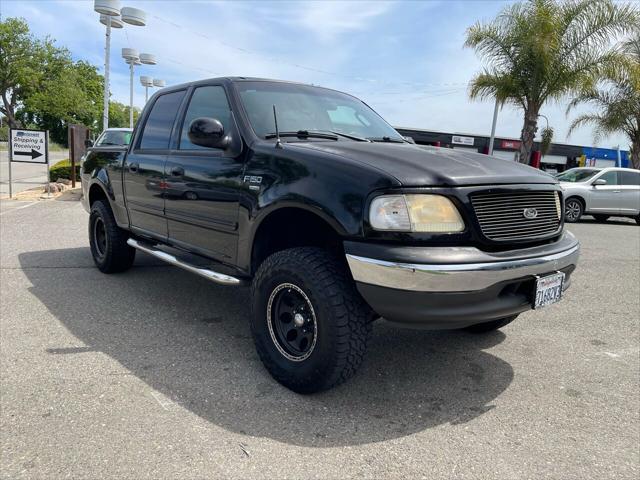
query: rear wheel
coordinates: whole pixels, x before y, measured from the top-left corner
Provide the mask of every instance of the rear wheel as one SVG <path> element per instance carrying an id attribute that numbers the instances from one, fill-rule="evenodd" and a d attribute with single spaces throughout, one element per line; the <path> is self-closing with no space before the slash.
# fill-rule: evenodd
<path id="1" fill-rule="evenodd" d="M 568 198 L 565 203 L 565 221 L 569 223 L 573 223 L 579 221 L 583 213 L 584 209 L 581 201 L 576 198 Z"/>
<path id="2" fill-rule="evenodd" d="M 91 207 L 89 222 L 89 233 L 90 247 L 94 262 L 100 271 L 104 273 L 114 273 L 126 270 L 132 266 L 135 258 L 135 249 L 131 247 L 126 243 L 129 236 L 126 231 L 118 227 L 110 207 L 106 200 L 97 200 Z"/>
<path id="3" fill-rule="evenodd" d="M 501 328 L 507 325 L 512 322 L 516 319 L 518 315 L 508 317 L 478 324 L 472 325 L 463 329 L 467 331 L 473 333 L 485 333 L 493 331 Z"/>
<path id="4" fill-rule="evenodd" d="M 251 328 L 257 351 L 265 367 L 276 380 L 293 391 L 301 393 L 311 393 L 331 388 L 352 376 L 362 362 L 371 328 L 371 312 L 357 291 L 345 265 L 325 250 L 318 248 L 302 247 L 289 249 L 275 253 L 266 259 L 259 268 L 252 285 L 253 310 L 251 320 Z"/>
<path id="5" fill-rule="evenodd" d="M 594 214 L 593 216 L 596 221 L 599 222 L 605 222 L 608 220 L 609 216 L 609 215 L 598 214 Z"/>

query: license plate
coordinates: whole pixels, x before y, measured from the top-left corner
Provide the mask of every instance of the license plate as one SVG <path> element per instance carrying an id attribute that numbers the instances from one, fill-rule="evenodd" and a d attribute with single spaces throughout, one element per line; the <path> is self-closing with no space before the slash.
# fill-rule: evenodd
<path id="1" fill-rule="evenodd" d="M 557 302 L 561 299 L 564 279 L 566 274 L 559 272 L 546 276 L 537 278 L 536 285 L 534 308 L 535 309 L 541 308 Z"/>

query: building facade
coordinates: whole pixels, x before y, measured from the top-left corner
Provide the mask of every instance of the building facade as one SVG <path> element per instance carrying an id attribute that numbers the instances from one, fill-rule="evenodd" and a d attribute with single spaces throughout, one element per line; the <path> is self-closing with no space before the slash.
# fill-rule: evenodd
<path id="1" fill-rule="evenodd" d="M 559 172 L 571 168 L 581 166 L 592 166 L 601 167 L 616 166 L 629 167 L 629 152 L 620 150 L 620 158 L 618 162 L 618 151 L 615 149 L 597 148 L 558 143 L 552 143 L 548 153 L 540 158 L 539 168 L 551 172 Z M 410 128 L 399 127 L 395 129 L 403 135 L 412 138 L 417 144 L 426 145 L 433 145 L 447 148 L 462 149 L 488 154 L 490 137 L 481 135 L 442 132 Z M 504 137 L 495 137 L 493 155 L 502 158 L 516 161 L 521 143 L 519 139 Z M 533 152 L 539 152 L 540 142 L 534 142 Z"/>

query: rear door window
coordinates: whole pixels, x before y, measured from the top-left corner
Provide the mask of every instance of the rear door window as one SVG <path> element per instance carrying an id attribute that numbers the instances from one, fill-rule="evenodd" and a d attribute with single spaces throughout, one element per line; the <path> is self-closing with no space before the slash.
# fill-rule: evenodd
<path id="1" fill-rule="evenodd" d="M 640 172 L 621 171 L 619 174 L 621 180 L 619 184 L 626 185 L 640 186 Z"/>
<path id="2" fill-rule="evenodd" d="M 159 149 L 164 150 L 168 149 L 173 125 L 179 108 L 185 94 L 184 90 L 161 95 L 157 98 L 148 117 L 147 118 L 139 145 L 139 149 Z"/>

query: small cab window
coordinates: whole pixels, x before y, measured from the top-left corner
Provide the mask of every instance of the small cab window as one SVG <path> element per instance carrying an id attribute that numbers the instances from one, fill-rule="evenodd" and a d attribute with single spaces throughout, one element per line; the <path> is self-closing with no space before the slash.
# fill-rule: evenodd
<path id="1" fill-rule="evenodd" d="M 617 185 L 618 183 L 618 172 L 614 171 L 610 171 L 601 175 L 596 179 L 599 180 L 605 180 L 607 185 Z"/>
<path id="2" fill-rule="evenodd" d="M 182 150 L 205 150 L 209 148 L 192 144 L 188 137 L 188 133 L 191 122 L 197 118 L 206 117 L 217 119 L 222 123 L 225 132 L 229 132 L 231 124 L 231 113 L 228 101 L 223 87 L 219 86 L 203 86 L 195 89 L 186 112 L 183 124 L 179 148 Z"/>
<path id="3" fill-rule="evenodd" d="M 623 171 L 619 172 L 620 180 L 620 184 L 627 185 L 640 186 L 640 172 Z"/>
<path id="4" fill-rule="evenodd" d="M 161 95 L 157 98 L 146 121 L 139 146 L 140 149 L 168 149 L 173 125 L 180 105 L 185 94 L 184 90 Z"/>

